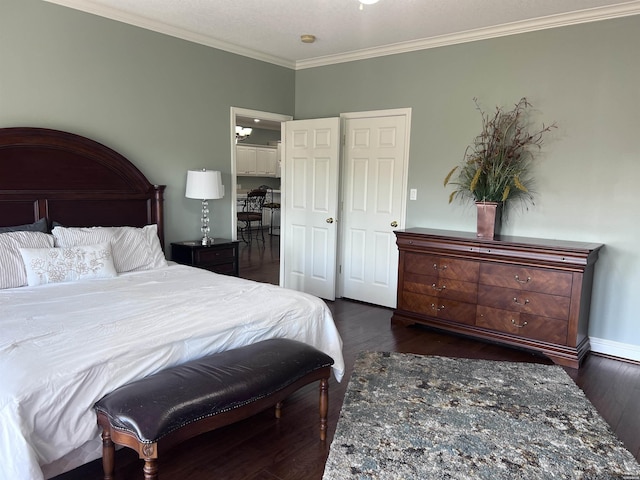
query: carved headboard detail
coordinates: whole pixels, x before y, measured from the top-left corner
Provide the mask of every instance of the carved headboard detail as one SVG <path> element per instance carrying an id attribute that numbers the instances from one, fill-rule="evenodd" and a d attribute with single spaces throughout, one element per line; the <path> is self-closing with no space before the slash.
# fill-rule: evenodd
<path id="1" fill-rule="evenodd" d="M 164 247 L 163 197 L 165 186 L 152 184 L 130 161 L 115 151 L 93 140 L 74 134 L 50 129 L 17 127 L 0 129 L 0 226 L 19 225 L 46 218 L 50 227 L 53 221 L 68 226 L 140 226 L 157 223 L 160 240 Z"/>

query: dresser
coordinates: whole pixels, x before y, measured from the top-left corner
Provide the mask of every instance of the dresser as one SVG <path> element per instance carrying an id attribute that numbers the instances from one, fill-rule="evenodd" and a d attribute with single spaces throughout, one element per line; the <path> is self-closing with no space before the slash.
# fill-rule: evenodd
<path id="1" fill-rule="evenodd" d="M 534 350 L 545 354 L 557 364 L 577 368 L 590 349 L 588 334 L 589 313 L 594 270 L 601 244 L 503 236 L 490 240 L 478 238 L 474 233 L 415 228 L 395 232 L 399 251 L 397 307 L 392 316 L 392 322 L 407 325 L 417 323 L 486 340 Z"/>
<path id="2" fill-rule="evenodd" d="M 218 273 L 236 276 L 239 276 L 239 253 L 238 248 L 239 242 L 225 239 L 215 238 L 210 245 L 202 245 L 200 241 L 190 241 L 176 242 L 171 244 L 172 254 L 172 260 L 179 263 L 205 269 Z"/>

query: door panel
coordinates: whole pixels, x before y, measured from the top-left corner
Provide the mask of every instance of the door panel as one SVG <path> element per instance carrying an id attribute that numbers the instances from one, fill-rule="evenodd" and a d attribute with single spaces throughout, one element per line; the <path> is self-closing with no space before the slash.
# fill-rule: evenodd
<path id="1" fill-rule="evenodd" d="M 312 258 L 312 278 L 325 282 L 329 282 L 329 276 L 335 276 L 335 265 L 330 265 L 327 261 L 326 256 L 318 255 L 314 255 Z M 312 230 L 313 239 L 312 240 L 314 252 L 325 252 L 333 248 L 331 235 L 327 228 L 314 228 Z"/>
<path id="2" fill-rule="evenodd" d="M 405 206 L 407 142 L 407 128 L 408 119 L 405 114 L 363 118 L 345 118 L 345 130 L 342 229 L 344 240 L 341 250 L 342 275 L 341 280 L 341 292 L 344 297 L 390 307 L 396 306 L 398 252 L 393 231 L 403 227 Z"/>
<path id="3" fill-rule="evenodd" d="M 394 159 L 379 159 L 377 163 L 376 182 L 377 182 L 375 212 L 377 214 L 384 214 L 388 215 L 393 214 L 394 200 L 393 196 L 394 192 L 394 184 L 393 186 L 395 164 Z"/>
<path id="4" fill-rule="evenodd" d="M 374 232 L 374 246 L 375 256 L 377 260 L 374 264 L 373 279 L 372 278 L 374 285 L 379 285 L 385 287 L 391 284 L 390 271 L 388 266 L 392 261 L 392 253 L 396 247 L 395 244 L 395 237 L 385 233 Z M 395 265 L 397 265 L 397 255 L 396 257 Z"/>
<path id="5" fill-rule="evenodd" d="M 330 300 L 335 299 L 336 257 L 337 230 L 336 225 L 338 193 L 339 130 L 341 125 L 337 118 L 285 122 L 284 130 L 284 160 L 283 171 L 284 195 L 282 199 L 282 261 L 281 270 L 284 279 L 283 286 L 315 295 Z"/>
<path id="6" fill-rule="evenodd" d="M 364 282 L 365 278 L 365 254 L 364 249 L 351 254 L 346 260 L 349 264 L 346 270 L 349 273 L 351 281 L 357 281 Z M 348 243 L 357 245 L 365 243 L 366 235 L 366 230 L 351 229 L 349 233 L 350 237 Z"/>

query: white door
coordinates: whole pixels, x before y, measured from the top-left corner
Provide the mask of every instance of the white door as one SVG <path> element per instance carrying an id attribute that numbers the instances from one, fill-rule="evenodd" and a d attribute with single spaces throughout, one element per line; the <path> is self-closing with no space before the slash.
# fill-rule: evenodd
<path id="1" fill-rule="evenodd" d="M 394 230 L 404 227 L 408 155 L 408 130 L 410 109 L 403 115 L 357 118 L 344 118 L 345 143 L 343 153 L 343 203 L 341 215 L 341 285 L 340 292 L 343 297 L 394 308 L 396 304 L 398 252 Z"/>
<path id="2" fill-rule="evenodd" d="M 338 187 L 339 144 L 340 118 L 320 119 L 285 122 L 283 130 L 284 158 L 282 173 L 283 178 L 281 256 L 281 278 L 284 287 L 306 292 L 328 300 L 335 300 Z"/>

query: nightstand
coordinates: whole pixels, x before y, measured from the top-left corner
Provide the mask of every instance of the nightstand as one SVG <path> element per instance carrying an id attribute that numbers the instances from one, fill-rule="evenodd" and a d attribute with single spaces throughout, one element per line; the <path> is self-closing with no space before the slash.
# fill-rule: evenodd
<path id="1" fill-rule="evenodd" d="M 190 241 L 176 242 L 171 244 L 172 250 L 172 260 L 179 263 L 205 269 L 218 273 L 237 276 L 239 275 L 238 248 L 239 242 L 226 239 L 214 238 L 212 244 L 206 246 L 202 245 L 200 241 Z"/>

